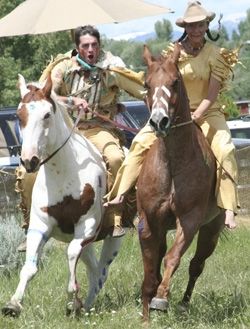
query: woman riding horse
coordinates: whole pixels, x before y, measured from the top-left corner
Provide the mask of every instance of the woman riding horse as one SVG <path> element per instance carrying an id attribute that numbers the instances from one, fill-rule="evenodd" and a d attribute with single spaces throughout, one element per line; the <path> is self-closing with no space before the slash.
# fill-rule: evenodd
<path id="1" fill-rule="evenodd" d="M 190 103 L 192 119 L 199 124 L 209 143 L 214 153 L 217 160 L 217 186 L 216 191 L 217 203 L 219 207 L 226 210 L 225 214 L 225 225 L 231 229 L 236 227 L 236 223 L 234 217 L 237 213 L 237 208 L 239 207 L 237 191 L 237 180 L 238 174 L 237 165 L 235 157 L 235 149 L 231 139 L 231 135 L 225 119 L 225 114 L 219 100 L 219 94 L 224 88 L 227 80 L 229 79 L 232 68 L 237 61 L 236 53 L 220 48 L 205 39 L 205 32 L 209 39 L 213 40 L 209 30 L 209 23 L 215 18 L 215 13 L 206 11 L 197 0 L 189 4 L 184 14 L 184 18 L 179 18 L 176 22 L 177 25 L 184 28 L 185 30 L 182 36 L 178 41 L 181 51 L 178 65 L 184 81 Z M 118 172 L 112 189 L 108 196 L 108 201 L 105 205 L 122 203 L 124 197 L 129 190 L 135 185 L 147 152 L 157 138 L 148 123 L 137 135 L 134 139 L 129 152 Z M 170 44 L 167 50 L 162 52 L 164 57 L 173 51 L 173 44 Z"/>

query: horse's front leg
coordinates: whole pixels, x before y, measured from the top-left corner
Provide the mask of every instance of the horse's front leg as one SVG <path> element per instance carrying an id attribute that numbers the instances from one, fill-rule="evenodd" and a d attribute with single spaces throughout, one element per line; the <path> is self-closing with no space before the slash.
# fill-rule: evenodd
<path id="1" fill-rule="evenodd" d="M 21 270 L 19 283 L 15 292 L 10 301 L 3 307 L 2 312 L 5 315 L 15 316 L 13 317 L 19 316 L 22 309 L 22 303 L 24 295 L 28 282 L 34 277 L 38 270 L 38 267 L 37 267 L 39 259 L 40 258 L 42 249 L 48 239 L 49 233 L 48 231 L 41 230 L 29 228 L 27 236 L 27 241 L 26 258 L 25 263 Z"/>
<path id="2" fill-rule="evenodd" d="M 76 268 L 78 260 L 82 251 L 82 243 L 85 239 L 73 239 L 70 243 L 68 247 L 67 253 L 69 269 L 69 278 L 67 291 L 68 297 L 68 299 L 66 307 L 66 315 L 70 315 L 71 313 L 75 313 L 76 315 L 80 315 L 79 314 L 83 305 L 78 297 L 79 287 L 78 283 L 76 279 Z"/>
<path id="3" fill-rule="evenodd" d="M 161 277 L 160 270 L 163 256 L 165 255 L 166 249 L 166 230 L 163 225 L 158 224 L 161 229 L 153 232 L 149 227 L 147 223 L 146 217 L 144 214 L 144 219 L 141 219 L 138 226 L 138 230 L 141 249 L 143 259 L 144 273 L 144 278 L 142 286 L 143 317 L 144 322 L 149 322 L 149 309 L 150 303 L 152 299 L 155 295 L 158 287 L 161 281 Z"/>
<path id="4" fill-rule="evenodd" d="M 69 278 L 67 291 L 68 297 L 66 308 L 66 315 L 70 315 L 72 313 L 79 315 L 83 305 L 81 301 L 78 297 L 79 287 L 76 277 L 76 269 L 78 260 L 82 252 L 87 253 L 91 251 L 91 248 L 83 249 L 95 240 L 98 233 L 97 230 L 97 221 L 93 218 L 89 218 L 84 221 L 80 221 L 75 227 L 75 236 L 73 240 L 69 244 L 67 252 L 69 269 Z"/>
<path id="5" fill-rule="evenodd" d="M 155 309 L 163 311 L 167 310 L 168 305 L 168 301 L 170 290 L 170 281 L 172 276 L 177 269 L 180 263 L 182 256 L 190 245 L 198 229 L 198 225 L 190 225 L 191 221 L 191 217 L 186 216 L 182 223 L 177 218 L 176 225 L 176 233 L 175 240 L 170 250 L 169 250 L 164 258 L 164 271 L 163 278 L 157 290 L 157 294 L 152 300 L 150 306 L 151 309 Z"/>

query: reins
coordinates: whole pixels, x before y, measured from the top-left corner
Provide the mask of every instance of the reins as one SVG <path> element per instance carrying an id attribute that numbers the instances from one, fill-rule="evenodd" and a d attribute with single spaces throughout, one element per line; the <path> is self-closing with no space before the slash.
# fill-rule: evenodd
<path id="1" fill-rule="evenodd" d="M 193 123 L 193 120 L 188 120 L 190 121 L 179 123 L 180 124 L 171 125 L 170 123 L 170 128 L 172 129 L 187 125 Z"/>
<path id="2" fill-rule="evenodd" d="M 46 163 L 56 154 L 57 154 L 60 149 L 62 149 L 62 148 L 68 141 L 71 137 L 80 120 L 81 116 L 84 111 L 83 107 L 82 106 L 79 112 L 78 116 L 71 131 L 69 135 L 65 140 L 56 150 L 40 163 L 40 166 Z"/>
<path id="3" fill-rule="evenodd" d="M 110 119 L 105 116 L 102 115 L 95 111 L 94 113 L 98 118 L 102 119 L 102 120 L 110 123 L 116 127 L 127 131 L 136 133 L 140 130 L 139 129 L 126 126 L 127 125 L 123 125 L 118 123 L 113 120 Z"/>
<path id="4" fill-rule="evenodd" d="M 81 107 L 76 120 L 74 123 L 74 125 L 69 135 L 65 140 L 56 150 L 40 163 L 40 166 L 43 165 L 49 161 L 53 156 L 59 152 L 68 141 L 71 137 L 80 120 L 82 115 L 84 111 L 84 109 L 85 108 Z M 118 123 L 102 115 L 95 111 L 93 113 L 99 118 L 106 122 L 108 122 L 115 126 L 115 127 L 126 130 L 132 132 L 137 133 L 139 130 L 135 128 L 128 127 L 124 125 Z"/>

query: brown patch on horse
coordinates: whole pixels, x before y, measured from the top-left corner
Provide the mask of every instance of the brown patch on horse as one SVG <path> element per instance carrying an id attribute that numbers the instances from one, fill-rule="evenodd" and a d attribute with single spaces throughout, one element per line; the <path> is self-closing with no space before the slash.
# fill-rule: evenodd
<path id="1" fill-rule="evenodd" d="M 28 119 L 28 112 L 26 107 L 25 104 L 21 104 L 23 105 L 17 110 L 17 115 L 19 119 L 19 123 L 21 128 L 23 128 L 27 125 Z"/>
<path id="2" fill-rule="evenodd" d="M 86 214 L 94 203 L 95 192 L 90 184 L 86 184 L 84 187 L 83 192 L 80 197 L 80 199 L 75 199 L 71 196 L 65 196 L 62 202 L 58 203 L 55 205 L 41 208 L 42 212 L 46 212 L 57 220 L 59 228 L 61 229 L 63 233 L 72 234 L 74 231 L 74 226 L 79 220 L 82 215 Z"/>
<path id="3" fill-rule="evenodd" d="M 52 98 L 51 99 L 52 84 L 51 75 L 49 75 L 46 82 L 45 86 L 42 89 L 34 85 L 30 84 L 27 85 L 27 89 L 31 90 L 23 97 L 22 102 L 23 103 L 19 109 L 17 111 L 17 115 L 20 121 L 20 124 L 23 129 L 26 125 L 28 120 L 28 112 L 25 104 L 32 102 L 38 101 L 45 100 L 51 103 L 55 112 L 55 108 L 56 110 L 55 104 Z"/>

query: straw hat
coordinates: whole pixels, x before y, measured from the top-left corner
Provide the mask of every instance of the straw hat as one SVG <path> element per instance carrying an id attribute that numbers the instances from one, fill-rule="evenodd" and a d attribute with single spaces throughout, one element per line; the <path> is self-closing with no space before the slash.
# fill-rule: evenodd
<path id="1" fill-rule="evenodd" d="M 176 25 L 180 26 L 181 27 L 185 27 L 185 24 L 188 23 L 192 23 L 202 21 L 206 19 L 209 23 L 210 22 L 215 18 L 215 13 L 213 12 L 209 12 L 200 5 L 202 4 L 198 1 L 192 1 L 188 3 L 188 6 L 185 12 L 183 17 L 176 20 Z"/>

